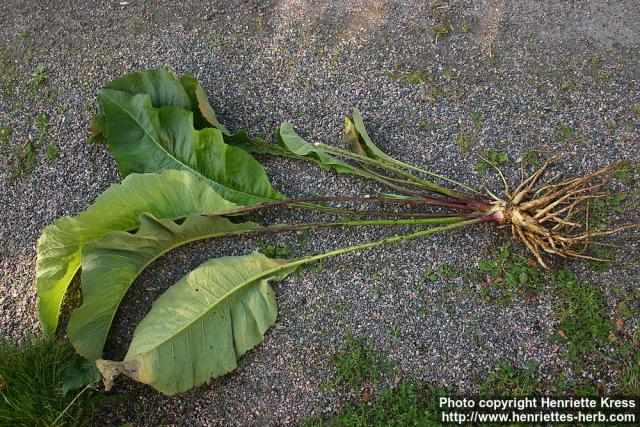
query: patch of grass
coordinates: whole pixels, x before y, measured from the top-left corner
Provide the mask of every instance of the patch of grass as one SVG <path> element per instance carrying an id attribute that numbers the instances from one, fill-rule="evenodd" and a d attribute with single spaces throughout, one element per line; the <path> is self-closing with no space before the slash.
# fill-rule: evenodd
<path id="1" fill-rule="evenodd" d="M 624 204 L 627 198 L 626 194 L 612 194 L 607 196 L 593 199 L 591 206 L 591 213 L 590 223 L 592 228 L 596 230 L 602 230 L 607 228 L 609 224 L 609 216 L 612 214 L 620 214 L 624 212 Z"/>
<path id="2" fill-rule="evenodd" d="M 38 65 L 32 74 L 32 81 L 36 87 L 42 86 L 46 81 L 50 79 L 50 74 L 44 64 L 38 64 Z"/>
<path id="3" fill-rule="evenodd" d="M 503 304 L 510 302 L 519 290 L 526 297 L 531 296 L 539 292 L 543 284 L 543 277 L 536 265 L 532 260 L 513 251 L 511 247 L 507 245 L 502 247 L 498 252 L 497 256 L 489 260 L 484 260 L 479 263 L 479 269 L 484 278 L 483 294 L 488 298 Z"/>
<path id="4" fill-rule="evenodd" d="M 74 351 L 70 345 L 53 339 L 36 340 L 32 339 L 19 347 L 0 340 L 0 425 L 34 425 L 45 426 L 52 425 L 57 421 L 56 425 L 70 425 L 79 426 L 92 424 L 92 415 L 97 404 L 105 400 L 104 396 L 89 388 L 71 404 L 77 393 L 70 393 L 66 396 L 62 395 L 61 384 L 75 357 Z"/>
<path id="5" fill-rule="evenodd" d="M 292 244 L 290 242 L 286 242 L 285 245 L 280 246 L 280 245 L 267 244 L 267 243 L 261 240 L 258 243 L 260 247 L 261 252 L 266 256 L 270 258 L 290 258 L 293 256 L 294 252 Z"/>
<path id="6" fill-rule="evenodd" d="M 469 117 L 474 124 L 477 129 L 481 129 L 485 126 L 484 122 L 484 118 L 481 114 L 477 113 L 471 113 Z"/>
<path id="7" fill-rule="evenodd" d="M 329 420 L 311 419 L 302 424 L 307 427 L 328 425 L 337 426 L 426 426 L 439 424 L 439 414 L 437 406 L 438 397 L 447 395 L 441 389 L 422 387 L 418 387 L 405 381 L 395 389 L 384 389 L 370 402 L 364 402 L 357 406 L 348 406 L 338 415 Z"/>
<path id="8" fill-rule="evenodd" d="M 458 274 L 455 269 L 452 266 L 448 265 L 440 265 L 436 270 L 437 274 L 439 275 L 444 279 L 446 279 L 455 278 Z"/>
<path id="9" fill-rule="evenodd" d="M 510 160 L 507 153 L 505 152 L 493 150 L 487 150 L 483 153 L 483 157 L 487 160 L 481 159 L 476 164 L 476 168 L 479 172 L 484 173 L 490 165 L 500 167 L 508 163 Z"/>
<path id="10" fill-rule="evenodd" d="M 541 164 L 538 154 L 536 150 L 532 148 L 531 148 L 527 150 L 522 159 L 522 164 L 524 167 L 529 166 L 533 166 Z"/>
<path id="11" fill-rule="evenodd" d="M 541 383 L 536 377 L 536 372 L 539 365 L 535 362 L 531 362 L 526 368 L 522 369 L 515 368 L 506 362 L 501 360 L 499 370 L 489 375 L 480 385 L 480 395 L 485 396 L 513 396 L 520 397 L 536 395 L 542 393 L 542 387 Z"/>
<path id="12" fill-rule="evenodd" d="M 12 161 L 8 169 L 9 175 L 9 179 L 12 180 L 28 175 L 34 168 L 36 164 L 38 149 L 36 145 L 31 141 L 27 141 L 23 146 L 17 149 L 13 156 Z"/>
<path id="13" fill-rule="evenodd" d="M 634 185 L 637 180 L 636 173 L 640 167 L 633 165 L 627 163 L 623 163 L 618 165 L 616 169 L 613 173 L 613 176 L 617 179 L 621 181 L 628 186 Z"/>
<path id="14" fill-rule="evenodd" d="M 451 27 L 446 24 L 442 24 L 444 25 L 439 25 L 432 27 L 432 33 L 435 39 L 436 44 L 438 40 L 445 38 L 450 35 L 451 31 Z"/>
<path id="15" fill-rule="evenodd" d="M 558 339 L 568 344 L 568 356 L 570 361 L 575 364 L 580 364 L 582 356 L 596 354 L 607 342 L 612 329 L 612 325 L 607 315 L 606 302 L 606 296 L 601 290 L 594 286 L 581 283 L 570 269 L 564 268 L 557 272 L 555 279 L 561 303 L 557 313 L 559 319 L 558 334 Z"/>
<path id="16" fill-rule="evenodd" d="M 471 30 L 471 25 L 468 21 L 464 20 L 461 26 L 461 32 L 465 34 L 469 33 Z"/>
<path id="17" fill-rule="evenodd" d="M 590 67 L 588 68 L 597 69 L 601 68 L 602 64 L 599 58 L 595 56 L 593 56 L 587 61 L 587 65 Z"/>
<path id="18" fill-rule="evenodd" d="M 455 73 L 452 69 L 448 68 L 443 71 L 442 75 L 445 81 L 449 82 L 450 81 L 455 77 Z"/>
<path id="19" fill-rule="evenodd" d="M 54 141 L 47 146 L 46 154 L 46 158 L 51 161 L 55 160 L 58 156 L 59 151 L 59 147 Z"/>
<path id="20" fill-rule="evenodd" d="M 411 85 L 416 85 L 428 82 L 430 79 L 423 72 L 419 71 L 414 71 L 406 77 L 406 82 Z"/>
<path id="21" fill-rule="evenodd" d="M 595 250 L 593 254 L 594 257 L 602 259 L 607 261 L 601 261 L 591 260 L 589 263 L 591 269 L 598 271 L 608 270 L 612 265 L 612 263 L 618 260 L 618 255 L 613 251 L 609 249 L 601 248 Z"/>
<path id="22" fill-rule="evenodd" d="M 462 153 L 468 153 L 471 147 L 472 142 L 475 140 L 475 136 L 471 135 L 461 135 L 456 141 L 456 143 Z"/>
<path id="23" fill-rule="evenodd" d="M 640 330 L 636 330 L 635 335 L 626 343 L 620 346 L 620 354 L 625 358 L 622 369 L 618 376 L 618 386 L 616 392 L 619 394 L 626 396 L 640 396 Z"/>
<path id="24" fill-rule="evenodd" d="M 9 148 L 7 143 L 10 141 L 13 134 L 13 130 L 10 126 L 2 125 L 0 127 L 0 158 L 4 158 L 8 157 L 9 153 Z"/>
<path id="25" fill-rule="evenodd" d="M 376 385 L 381 378 L 391 372 L 392 366 L 385 358 L 375 351 L 372 343 L 363 337 L 355 337 L 349 333 L 346 337 L 344 348 L 330 359 L 330 364 L 335 367 L 337 375 L 335 380 L 339 384 L 345 384 L 352 388 L 360 388 L 365 384 Z"/>
<path id="26" fill-rule="evenodd" d="M 639 105 L 632 107 L 632 110 L 636 115 L 640 117 L 640 105 Z"/>
<path id="27" fill-rule="evenodd" d="M 438 128 L 437 127 L 436 123 L 426 121 L 422 121 L 418 124 L 418 128 L 422 130 L 429 131 L 433 131 Z"/>
<path id="28" fill-rule="evenodd" d="M 571 140 L 575 137 L 575 132 L 572 128 L 565 124 L 561 123 L 556 126 L 555 132 L 553 138 L 559 141 L 564 142 Z"/>

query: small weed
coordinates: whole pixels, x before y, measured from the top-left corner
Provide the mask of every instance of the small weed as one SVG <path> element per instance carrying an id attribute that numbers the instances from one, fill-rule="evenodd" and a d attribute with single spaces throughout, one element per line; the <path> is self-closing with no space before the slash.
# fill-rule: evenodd
<path id="1" fill-rule="evenodd" d="M 429 131 L 433 131 L 438 128 L 437 127 L 436 123 L 426 121 L 422 121 L 418 124 L 418 128 L 422 130 Z"/>
<path id="2" fill-rule="evenodd" d="M 58 156 L 59 150 L 59 146 L 54 142 L 53 142 L 47 146 L 46 154 L 46 158 L 51 161 L 55 160 Z"/>
<path id="3" fill-rule="evenodd" d="M 46 67 L 42 64 L 38 64 L 38 65 L 32 75 L 32 80 L 36 87 L 43 85 L 46 81 L 50 79 L 50 74 Z"/>
<path id="4" fill-rule="evenodd" d="M 421 277 L 423 283 L 429 283 L 434 282 L 438 280 L 438 273 L 429 267 L 428 266 L 425 272 Z"/>
<path id="5" fill-rule="evenodd" d="M 270 258 L 291 258 L 294 252 L 292 244 L 289 242 L 282 246 L 268 244 L 261 240 L 258 243 L 260 247 L 262 253 L 266 256 Z"/>
<path id="6" fill-rule="evenodd" d="M 446 37 L 450 34 L 451 28 L 449 25 L 437 25 L 439 26 L 434 26 L 432 29 L 432 33 L 435 39 L 435 43 L 437 43 L 439 39 L 442 39 Z"/>
<path id="7" fill-rule="evenodd" d="M 486 150 L 483 155 L 484 159 L 480 160 L 476 163 L 476 168 L 479 172 L 484 173 L 490 165 L 500 167 L 508 163 L 510 160 L 506 152 L 499 152 L 495 150 Z"/>
<path id="8" fill-rule="evenodd" d="M 416 85 L 428 82 L 430 80 L 429 79 L 423 72 L 419 71 L 414 71 L 406 77 L 406 82 L 411 85 Z"/>
<path id="9" fill-rule="evenodd" d="M 446 265 L 440 265 L 436 270 L 437 274 L 441 276 L 444 279 L 448 279 L 453 278 L 457 276 L 457 272 L 456 271 L 452 266 Z"/>
<path id="10" fill-rule="evenodd" d="M 640 117 L 640 105 L 636 106 L 635 105 L 632 109 L 632 110 L 636 115 Z"/>
<path id="11" fill-rule="evenodd" d="M 448 68 L 443 71 L 442 75 L 445 81 L 449 82 L 450 81 L 455 77 L 455 73 L 452 69 Z"/>
<path id="12" fill-rule="evenodd" d="M 618 127 L 618 125 L 616 121 L 614 120 L 604 120 L 604 126 L 611 130 L 616 130 Z"/>
<path id="13" fill-rule="evenodd" d="M 527 258 L 513 251 L 510 246 L 503 246 L 499 251 L 497 256 L 490 260 L 482 260 L 479 265 L 480 271 L 484 276 L 485 285 L 483 291 L 486 296 L 496 300 L 501 303 L 509 303 L 518 290 L 525 291 L 525 295 L 538 292 L 543 283 L 543 278 L 536 265 Z"/>
<path id="14" fill-rule="evenodd" d="M 456 141 L 456 143 L 462 153 L 468 153 L 471 147 L 472 142 L 476 139 L 473 135 L 461 135 Z"/>
<path id="15" fill-rule="evenodd" d="M 532 148 L 530 148 L 524 155 L 522 159 L 522 163 L 523 167 L 539 165 L 541 163 L 536 150 Z"/>
<path id="16" fill-rule="evenodd" d="M 529 363 L 527 367 L 523 369 L 519 369 L 515 368 L 506 362 L 502 361 L 498 371 L 490 374 L 480 386 L 480 396 L 528 396 L 540 394 L 542 390 L 541 383 L 536 377 L 536 372 L 538 368 L 538 364 L 534 362 Z"/>
<path id="17" fill-rule="evenodd" d="M 609 221 L 609 215 L 614 214 L 620 214 L 624 212 L 624 204 L 627 198 L 626 194 L 616 194 L 594 199 L 591 204 L 590 225 L 594 230 L 602 230 L 608 227 Z"/>
<path id="18" fill-rule="evenodd" d="M 346 338 L 344 348 L 330 359 L 330 364 L 335 367 L 337 374 L 336 382 L 345 384 L 352 388 L 357 388 L 361 387 L 366 383 L 373 385 L 377 384 L 379 380 L 390 372 L 391 367 L 386 358 L 380 356 L 375 350 L 372 343 L 363 337 L 355 337 L 349 333 Z"/>
<path id="19" fill-rule="evenodd" d="M 321 47 L 318 47 L 313 50 L 313 56 L 320 58 L 324 56 L 325 50 L 325 49 Z"/>
<path id="20" fill-rule="evenodd" d="M 469 33 L 471 30 L 471 25 L 468 21 L 464 20 L 461 26 L 461 32 L 465 34 Z"/>
<path id="21" fill-rule="evenodd" d="M 469 117 L 474 124 L 477 129 L 481 129 L 485 126 L 484 121 L 484 117 L 480 114 L 476 113 L 472 113 Z"/>
<path id="22" fill-rule="evenodd" d="M 48 115 L 43 113 L 38 116 L 34 119 L 36 126 L 39 138 L 42 139 L 46 136 L 47 129 L 52 125 Z"/>
<path id="23" fill-rule="evenodd" d="M 599 58 L 594 56 L 595 57 L 591 57 L 587 62 L 587 65 L 590 67 L 588 68 L 597 69 L 601 68 L 602 65 L 600 60 Z"/>
<path id="24" fill-rule="evenodd" d="M 555 276 L 555 281 L 558 287 L 558 291 L 561 303 L 557 311 L 559 322 L 558 339 L 568 344 L 569 348 L 568 352 L 569 360 L 573 363 L 579 363 L 583 355 L 597 353 L 601 347 L 605 345 L 612 330 L 612 326 L 607 315 L 606 304 L 606 297 L 602 291 L 593 285 L 586 285 L 578 281 L 574 273 L 567 268 L 562 268 Z"/>
<path id="25" fill-rule="evenodd" d="M 569 141 L 569 140 L 573 139 L 575 135 L 575 131 L 570 127 L 565 124 L 561 123 L 556 126 L 556 129 L 553 137 L 557 140 L 563 142 Z"/>

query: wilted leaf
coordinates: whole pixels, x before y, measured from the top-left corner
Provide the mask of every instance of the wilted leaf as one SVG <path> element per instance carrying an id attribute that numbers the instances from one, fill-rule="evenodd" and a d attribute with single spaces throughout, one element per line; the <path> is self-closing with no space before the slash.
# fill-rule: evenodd
<path id="1" fill-rule="evenodd" d="M 354 147 L 358 147 L 357 152 L 364 154 L 371 158 L 389 160 L 387 161 L 396 162 L 396 160 L 386 154 L 375 145 L 369 136 L 363 121 L 360 111 L 356 108 L 352 108 L 352 119 L 347 117 L 345 121 L 346 126 L 345 133 L 347 139 Z"/>

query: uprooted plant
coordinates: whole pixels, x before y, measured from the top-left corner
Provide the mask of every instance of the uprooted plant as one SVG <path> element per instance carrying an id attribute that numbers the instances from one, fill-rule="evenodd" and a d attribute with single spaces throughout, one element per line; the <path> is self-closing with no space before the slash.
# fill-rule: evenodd
<path id="1" fill-rule="evenodd" d="M 67 329 L 70 340 L 81 356 L 96 363 L 108 389 L 120 373 L 170 394 L 181 392 L 235 369 L 237 358 L 262 341 L 265 331 L 274 324 L 277 313 L 276 297 L 267 282 L 282 279 L 301 265 L 327 257 L 486 222 L 510 227 L 514 235 L 522 241 L 542 266 L 547 267 L 543 254 L 594 259 L 587 251 L 599 238 L 626 229 L 632 224 L 603 230 L 590 227 L 591 204 L 606 194 L 603 189 L 616 167 L 609 167 L 585 176 L 570 178 L 557 175 L 543 182 L 543 176 L 560 155 L 555 155 L 520 183 L 512 192 L 503 174 L 505 198 L 482 192 L 454 180 L 408 164 L 386 155 L 371 141 L 358 110 L 346 118 L 345 149 L 323 144 L 310 144 L 296 134 L 288 122 L 279 127 L 277 145 L 267 143 L 242 131 L 230 132 L 217 119 L 202 87 L 189 75 L 178 80 L 167 70 L 149 70 L 112 81 L 99 94 L 101 113 L 94 123 L 94 139 L 105 139 L 125 179 L 100 195 L 92 206 L 74 218 L 63 217 L 45 229 L 39 241 L 36 274 L 41 325 L 48 334 L 57 330 L 62 300 L 73 277 L 81 269 L 83 304 L 72 312 Z M 170 287 L 156 302 L 137 328 L 124 361 L 102 360 L 105 342 L 120 302 L 141 272 L 160 256 L 177 247 L 199 239 L 240 235 L 255 235 L 329 227 L 392 226 L 396 225 L 420 226 L 415 231 L 299 259 L 271 259 L 259 253 L 218 258 L 206 262 Z M 356 197 L 290 198 L 273 188 L 263 168 L 250 153 L 266 153 L 314 162 L 322 167 L 376 182 L 383 191 Z M 350 220 L 264 225 L 240 219 L 251 212 L 280 206 L 313 210 L 329 216 L 349 214 Z"/>

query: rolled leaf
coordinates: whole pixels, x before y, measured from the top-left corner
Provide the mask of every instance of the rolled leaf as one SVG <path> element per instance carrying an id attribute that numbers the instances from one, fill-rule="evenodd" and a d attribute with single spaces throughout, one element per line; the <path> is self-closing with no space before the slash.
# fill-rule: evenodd
<path id="1" fill-rule="evenodd" d="M 345 134 L 349 143 L 351 143 L 357 153 L 366 155 L 372 158 L 386 160 L 392 162 L 397 162 L 397 160 L 387 155 L 375 145 L 369 136 L 363 121 L 360 111 L 356 108 L 352 108 L 353 119 L 346 117 L 345 122 Z"/>
<path id="2" fill-rule="evenodd" d="M 278 138 L 279 144 L 284 148 L 297 155 L 305 157 L 313 161 L 325 169 L 333 169 L 341 173 L 348 173 L 358 175 L 363 175 L 360 171 L 349 164 L 326 153 L 306 141 L 295 132 L 291 124 L 285 122 L 279 127 Z"/>
<path id="3" fill-rule="evenodd" d="M 166 171 L 161 174 L 134 174 L 129 176 L 120 184 L 113 185 L 100 195 L 90 207 L 75 217 L 62 217 L 49 226 L 45 228 L 37 243 L 36 278 L 39 318 L 45 333 L 52 333 L 56 330 L 63 296 L 80 265 L 81 250 L 84 244 L 115 230 L 130 230 L 139 227 L 139 213 L 150 212 L 159 218 L 180 218 L 196 212 L 218 212 L 228 210 L 238 206 L 221 197 L 207 184 L 192 174 L 185 171 Z"/>
<path id="4" fill-rule="evenodd" d="M 146 94 L 132 95 L 118 90 L 102 89 L 99 96 L 105 118 L 104 135 L 123 175 L 135 172 L 155 172 L 167 169 L 187 170 L 198 175 L 210 185 L 224 198 L 235 203 L 246 205 L 261 203 L 266 201 L 281 200 L 286 198 L 272 187 L 262 165 L 249 154 L 240 148 L 230 146 L 225 143 L 221 129 L 209 128 L 198 131 L 194 130 L 192 113 L 188 110 L 172 107 L 153 108 L 150 96 Z"/>
<path id="5" fill-rule="evenodd" d="M 210 260 L 188 274 L 165 292 L 153 305 L 151 310 L 136 328 L 132 342 L 123 361 L 119 362 L 99 359 L 96 364 L 104 378 L 106 390 L 110 389 L 116 376 L 123 374 L 136 381 L 150 385 L 165 394 L 170 395 L 185 391 L 231 371 L 236 368 L 238 358 L 262 341 L 265 331 L 276 322 L 277 308 L 274 292 L 267 283 L 272 280 L 280 280 L 293 271 L 307 260 L 287 260 L 271 259 L 255 251 L 252 255 L 217 258 Z"/>
<path id="6" fill-rule="evenodd" d="M 150 213 L 142 213 L 140 217 L 140 227 L 135 234 L 122 231 L 115 231 L 107 234 L 98 240 L 86 244 L 82 251 L 82 277 L 83 304 L 73 312 L 69 321 L 68 330 L 69 339 L 79 354 L 92 361 L 101 358 L 105 342 L 113 319 L 122 299 L 134 281 L 143 270 L 161 255 L 181 245 L 200 239 L 238 234 L 262 228 L 257 224 L 252 222 L 234 224 L 225 218 L 214 216 L 190 215 L 180 225 L 170 219 L 158 219 Z"/>

